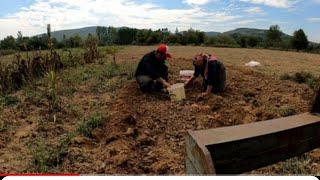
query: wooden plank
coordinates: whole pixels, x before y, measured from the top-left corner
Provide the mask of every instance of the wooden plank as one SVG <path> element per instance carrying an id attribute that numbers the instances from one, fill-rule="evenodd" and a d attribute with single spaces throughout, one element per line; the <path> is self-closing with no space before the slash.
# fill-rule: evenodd
<path id="1" fill-rule="evenodd" d="M 237 126 L 189 132 L 187 140 L 187 156 L 198 170 L 198 174 L 211 174 L 215 173 L 220 174 L 239 174 L 278 162 L 314 149 L 320 146 L 320 117 L 308 113 L 300 115 L 261 122 Z M 206 151 L 209 152 L 211 159 L 209 160 L 202 157 L 189 152 L 195 151 L 199 154 L 206 154 Z M 208 171 L 203 167 L 209 167 L 214 168 L 214 170 Z"/>

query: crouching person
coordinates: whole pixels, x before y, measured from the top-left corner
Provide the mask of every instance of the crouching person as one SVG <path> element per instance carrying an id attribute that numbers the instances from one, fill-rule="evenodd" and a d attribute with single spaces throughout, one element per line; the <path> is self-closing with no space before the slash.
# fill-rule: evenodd
<path id="1" fill-rule="evenodd" d="M 185 85 L 187 86 L 193 84 L 194 80 L 198 78 L 201 75 L 203 78 L 203 89 L 204 93 L 202 93 L 201 97 L 207 96 L 211 93 L 213 93 L 217 94 L 222 92 L 225 91 L 226 85 L 226 71 L 225 67 L 222 62 L 219 61 L 214 55 L 200 54 L 193 59 L 193 64 L 195 68 L 195 72 L 193 76 L 193 77 L 186 81 Z"/>
<path id="2" fill-rule="evenodd" d="M 144 92 L 165 91 L 166 93 L 166 89 L 170 87 L 170 83 L 168 81 L 168 68 L 165 63 L 165 61 L 169 58 L 171 58 L 171 56 L 168 52 L 168 46 L 164 44 L 161 44 L 156 50 L 149 53 L 144 56 L 138 65 L 135 75 L 137 83 L 138 83 L 141 91 Z"/>

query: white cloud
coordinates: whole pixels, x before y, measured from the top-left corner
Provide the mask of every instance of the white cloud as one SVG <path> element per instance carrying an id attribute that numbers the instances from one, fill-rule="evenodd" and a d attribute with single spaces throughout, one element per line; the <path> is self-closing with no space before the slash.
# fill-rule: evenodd
<path id="1" fill-rule="evenodd" d="M 204 10 L 197 6 L 184 9 L 168 9 L 149 3 L 138 3 L 133 0 L 36 0 L 36 2 L 29 7 L 25 7 L 18 12 L 13 14 L 11 14 L 4 18 L 0 18 L 0 39 L 1 39 L 8 35 L 15 35 L 18 30 L 22 31 L 24 35 L 34 35 L 38 33 L 45 32 L 46 28 L 46 24 L 50 23 L 53 30 L 57 30 L 74 28 L 97 25 L 114 26 L 127 26 L 139 28 L 156 28 L 167 27 L 172 30 L 173 30 L 177 27 L 182 30 L 192 27 L 199 29 L 210 29 L 210 27 L 214 27 L 216 23 L 231 21 L 239 17 L 238 16 L 228 14 L 225 12 L 213 12 Z"/>
<path id="2" fill-rule="evenodd" d="M 247 9 L 244 11 L 250 14 L 260 14 L 265 12 L 261 9 L 263 8 L 257 7 L 252 7 Z"/>
<path id="3" fill-rule="evenodd" d="M 203 5 L 208 3 L 212 0 L 183 0 L 183 4 L 184 3 L 191 5 Z"/>
<path id="4" fill-rule="evenodd" d="M 264 22 L 268 20 L 267 19 L 263 19 L 259 18 L 257 19 L 247 19 L 234 22 L 232 24 L 243 26 L 246 26 L 252 24 L 256 24 L 260 22 Z"/>
<path id="5" fill-rule="evenodd" d="M 307 20 L 307 21 L 312 23 L 316 22 L 320 22 L 320 17 L 313 17 L 305 19 Z"/>
<path id="6" fill-rule="evenodd" d="M 247 2 L 255 4 L 263 4 L 269 6 L 280 8 L 288 8 L 293 7 L 291 6 L 297 2 L 297 0 L 241 0 L 239 1 L 246 2 Z"/>

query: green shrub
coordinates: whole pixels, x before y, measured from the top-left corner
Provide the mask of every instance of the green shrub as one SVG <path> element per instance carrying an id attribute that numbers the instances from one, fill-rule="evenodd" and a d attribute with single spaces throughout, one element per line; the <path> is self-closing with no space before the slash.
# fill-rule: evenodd
<path id="1" fill-rule="evenodd" d="M 282 117 L 286 117 L 295 115 L 297 114 L 296 110 L 292 107 L 288 106 L 283 106 L 285 107 L 281 107 L 280 110 L 280 114 Z"/>
<path id="2" fill-rule="evenodd" d="M 291 80 L 292 77 L 287 73 L 286 73 L 280 76 L 281 81 L 282 80 Z"/>
<path id="3" fill-rule="evenodd" d="M 283 74 L 280 78 L 282 80 L 288 80 L 301 84 L 306 84 L 310 86 L 311 88 L 315 88 L 315 87 L 317 83 L 317 79 L 312 73 L 301 71 L 302 72 L 298 72 L 292 75 L 286 74 L 288 73 Z"/>
<path id="4" fill-rule="evenodd" d="M 56 168 L 62 163 L 68 152 L 68 146 L 71 139 L 72 138 L 68 138 L 66 139 L 62 139 L 58 146 L 54 146 L 46 144 L 44 139 L 39 139 L 35 141 L 35 145 L 31 148 L 32 156 L 32 161 L 33 169 L 37 172 L 42 172 L 40 173 L 47 172 L 54 172 L 55 167 Z"/>
<path id="5" fill-rule="evenodd" d="M 302 175 L 312 174 L 312 170 L 310 167 L 310 160 L 309 160 L 305 157 L 296 157 L 291 159 L 290 159 L 282 163 L 281 165 L 283 172 L 283 174 Z"/>
<path id="6" fill-rule="evenodd" d="M 38 89 L 34 87 L 26 86 L 24 89 L 24 93 L 26 97 L 26 101 L 37 106 L 38 107 L 43 104 L 46 98 L 44 94 L 45 93 L 43 93 Z"/>
<path id="7" fill-rule="evenodd" d="M 0 105 L 5 106 L 12 106 L 17 105 L 20 101 L 17 97 L 9 96 L 10 95 L 7 95 L 0 97 Z"/>
<path id="8" fill-rule="evenodd" d="M 95 115 L 89 118 L 89 119 L 84 121 L 78 126 L 77 131 L 79 133 L 85 136 L 85 137 L 92 138 L 92 131 L 96 128 L 101 126 L 102 125 L 103 125 L 105 119 L 101 116 L 99 115 Z"/>

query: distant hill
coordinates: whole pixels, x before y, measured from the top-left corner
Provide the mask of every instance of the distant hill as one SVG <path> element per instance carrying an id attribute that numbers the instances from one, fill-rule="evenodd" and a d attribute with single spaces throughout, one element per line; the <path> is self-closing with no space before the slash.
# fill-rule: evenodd
<path id="1" fill-rule="evenodd" d="M 237 34 L 245 36 L 252 36 L 259 37 L 265 39 L 267 38 L 267 34 L 268 30 L 261 29 L 247 28 L 237 28 L 237 29 L 225 32 L 222 34 L 228 35 L 232 35 Z M 282 34 L 282 38 L 286 39 L 291 37 L 290 35 L 283 33 Z"/>
<path id="2" fill-rule="evenodd" d="M 253 36 L 260 37 L 264 39 L 267 37 L 267 32 L 268 30 L 261 29 L 247 28 L 237 28 L 237 29 L 225 32 L 222 33 L 213 31 L 207 32 L 205 32 L 206 35 L 210 37 L 215 36 L 222 34 L 225 35 L 229 35 L 231 36 L 237 34 L 247 36 Z M 93 26 L 91 27 L 87 27 L 76 29 L 65 30 L 57 31 L 52 32 L 52 37 L 56 38 L 59 41 L 63 39 L 63 35 L 65 35 L 67 38 L 78 34 L 80 36 L 83 38 L 85 38 L 89 35 L 87 34 L 96 34 L 96 30 L 97 26 Z M 282 32 L 282 37 L 285 39 L 291 37 L 290 35 L 283 33 Z"/>
<path id="3" fill-rule="evenodd" d="M 213 37 L 211 36 L 216 36 L 222 33 L 218 32 L 215 32 L 213 31 L 211 32 L 205 32 L 206 36 Z"/>
<path id="4" fill-rule="evenodd" d="M 52 37 L 58 39 L 56 40 L 61 41 L 63 39 L 63 35 L 67 36 L 65 37 L 67 38 L 78 34 L 81 38 L 85 38 L 90 34 L 94 35 L 95 33 L 96 35 L 96 30 L 97 26 L 93 26 L 91 27 L 87 27 L 76 29 L 63 30 L 59 31 L 55 31 L 51 33 Z M 43 34 L 39 35 L 40 36 Z"/>

